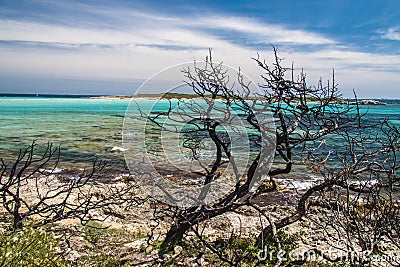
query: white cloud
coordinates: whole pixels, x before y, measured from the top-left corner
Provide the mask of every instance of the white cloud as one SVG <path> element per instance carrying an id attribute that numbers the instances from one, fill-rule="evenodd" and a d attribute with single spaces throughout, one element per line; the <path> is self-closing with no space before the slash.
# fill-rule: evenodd
<path id="1" fill-rule="evenodd" d="M 261 56 L 271 59 L 272 51 L 268 44 L 265 51 L 258 51 L 243 44 L 236 44 L 229 39 L 229 32 L 236 33 L 231 38 L 245 37 L 255 43 L 271 43 L 277 45 L 281 56 L 285 57 L 289 66 L 293 60 L 296 67 L 304 67 L 310 78 L 310 83 L 315 83 L 320 76 L 330 78 L 331 69 L 335 68 L 340 84 L 349 91 L 350 97 L 352 88 L 377 86 L 381 84 L 396 92 L 400 84 L 400 60 L 398 56 L 354 51 L 335 41 L 322 35 L 299 29 L 293 29 L 283 25 L 271 25 L 247 18 L 210 15 L 199 17 L 186 18 L 160 15 L 137 11 L 123 10 L 96 10 L 101 14 L 120 19 L 121 26 L 104 28 L 85 26 L 75 26 L 55 25 L 48 23 L 11 20 L 0 20 L 0 40 L 44 44 L 39 46 L 21 45 L 16 46 L 8 45 L 0 45 L 0 73 L 90 79 L 144 79 L 166 67 L 185 62 L 202 59 L 206 56 L 208 47 L 214 49 L 214 59 L 236 68 L 240 66 L 251 78 L 256 80 L 261 71 L 251 59 L 259 52 Z M 383 35 L 388 39 L 400 40 L 400 28 L 391 28 Z M 296 49 L 296 45 L 319 45 L 308 51 Z M 289 48 L 279 47 L 281 43 L 290 44 Z M 168 50 L 162 48 L 167 46 L 180 48 Z M 217 35 L 220 30 L 225 36 Z M 52 47 L 61 48 L 67 49 L 51 49 Z"/>
<path id="2" fill-rule="evenodd" d="M 0 40 L 15 41 L 42 42 L 55 43 L 78 44 L 107 44 L 111 45 L 126 44 L 131 42 L 140 43 L 151 42 L 141 35 L 136 35 L 128 31 L 124 31 L 101 29 L 90 29 L 55 25 L 39 23 L 34 23 L 21 21 L 7 20 L 0 20 Z"/>
<path id="3" fill-rule="evenodd" d="M 206 19 L 202 18 L 199 20 L 193 20 L 191 23 L 195 25 L 203 25 L 201 26 L 217 29 L 223 29 L 236 31 L 244 35 L 252 34 L 252 38 L 256 38 L 264 42 L 279 43 L 309 44 L 332 44 L 336 42 L 318 34 L 302 30 L 298 30 L 290 29 L 282 25 L 270 24 L 264 24 L 248 18 L 212 16 L 205 16 Z"/>
<path id="4" fill-rule="evenodd" d="M 381 38 L 385 39 L 392 40 L 400 41 L 400 27 L 392 27 L 387 30 L 381 33 Z"/>
<path id="5" fill-rule="evenodd" d="M 100 15 L 117 19 L 122 26 L 112 29 L 91 28 L 85 25 L 79 27 L 65 26 L 34 22 L 11 20 L 0 20 L 0 40 L 79 44 L 89 44 L 112 45 L 134 44 L 155 45 L 175 44 L 192 47 L 213 46 L 214 42 L 218 42 L 218 37 L 209 33 L 209 29 L 235 31 L 243 37 L 247 37 L 255 42 L 267 43 L 318 44 L 332 44 L 336 42 L 317 34 L 301 30 L 290 29 L 281 25 L 265 24 L 246 18 L 217 16 L 211 15 L 187 18 L 166 16 L 145 12 L 121 10 L 104 10 L 100 9 L 96 11 Z"/>
<path id="6" fill-rule="evenodd" d="M 393 55 L 378 54 L 362 52 L 346 50 L 340 50 L 332 48 L 330 49 L 325 49 L 317 51 L 310 52 L 308 56 L 314 58 L 314 62 L 319 61 L 326 66 L 328 64 L 338 69 L 343 69 L 349 71 L 355 70 L 378 71 L 400 71 L 400 57 Z"/>

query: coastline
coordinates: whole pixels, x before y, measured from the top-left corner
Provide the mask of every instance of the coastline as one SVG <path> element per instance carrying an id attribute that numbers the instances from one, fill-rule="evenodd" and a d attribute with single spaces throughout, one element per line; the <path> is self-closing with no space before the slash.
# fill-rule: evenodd
<path id="1" fill-rule="evenodd" d="M 171 220 L 158 220 L 154 216 L 156 211 L 167 207 L 162 203 L 147 199 L 147 194 L 135 185 L 132 175 L 121 175 L 108 184 L 100 184 L 94 188 L 89 185 L 71 195 L 71 200 L 77 199 L 82 192 L 88 192 L 96 198 L 101 197 L 110 185 L 113 189 L 131 187 L 137 200 L 148 200 L 138 205 L 119 206 L 115 205 L 108 208 L 103 208 L 91 213 L 90 221 L 84 225 L 77 219 L 65 219 L 51 225 L 50 232 L 57 236 L 62 232 L 68 236 L 68 251 L 64 255 L 67 260 L 80 265 L 88 260 L 99 261 L 98 256 L 105 252 L 110 256 L 133 265 L 148 266 L 147 264 L 153 265 L 169 259 L 176 259 L 178 266 L 220 266 L 220 262 L 208 251 L 202 254 L 202 263 L 198 263 L 197 258 L 190 254 L 190 248 L 187 244 L 197 244 L 196 234 L 190 230 L 181 242 L 175 246 L 173 252 L 166 256 L 160 257 L 160 249 L 156 243 L 168 232 Z M 203 236 L 210 242 L 220 241 L 225 242 L 231 238 L 233 233 L 238 233 L 245 245 L 251 245 L 251 239 L 267 222 L 262 222 L 257 210 L 245 206 L 239 208 L 235 211 L 225 213 L 199 225 Z M 333 230 L 317 231 L 319 223 L 323 222 L 324 218 L 321 210 L 316 207 L 311 207 L 307 216 L 280 230 L 286 234 L 281 241 L 288 240 L 292 246 L 289 252 L 296 258 L 300 258 L 308 251 L 316 247 L 321 250 L 332 251 L 331 244 L 327 236 L 338 234 Z M 259 195 L 259 199 L 267 202 L 258 202 L 262 211 L 268 213 L 270 220 L 276 222 L 296 212 L 295 205 L 300 192 L 281 189 L 273 194 Z M 40 193 L 50 186 L 56 186 L 65 182 L 58 174 L 52 174 L 47 177 L 40 177 L 38 183 Z M 35 203 L 37 197 L 34 190 L 25 185 L 22 189 L 25 196 Z M 398 248 L 385 244 L 384 249 L 399 253 Z M 61 249 L 66 247 L 65 240 L 60 238 L 60 243 L 56 246 Z M 310 258 L 318 264 L 325 262 L 322 257 Z M 340 247 L 332 253 L 343 253 Z M 5 228 L 6 222 L 0 222 Z M 257 250 L 263 249 L 261 246 L 257 246 Z"/>
<path id="2" fill-rule="evenodd" d="M 25 147 L 21 144 L 33 138 L 42 142 L 55 141 L 62 146 L 61 154 L 65 153 L 70 161 L 60 163 L 50 177 L 50 181 L 74 181 L 84 169 L 90 169 L 90 159 L 110 160 L 109 166 L 97 175 L 93 196 L 102 196 L 95 190 L 109 186 L 117 186 L 136 185 L 134 178 L 124 166 L 123 149 L 121 143 L 122 128 L 128 97 L 102 96 L 79 98 L 88 100 L 58 101 L 56 97 L 48 101 L 18 101 L 10 106 L 4 105 L 0 106 L 0 122 L 5 130 L 0 133 L 3 141 L 1 152 L 6 152 L 5 146 L 11 144 L 20 149 Z M 71 236 L 71 249 L 67 256 L 74 262 L 84 261 L 89 255 L 94 257 L 105 251 L 111 255 L 133 263 L 159 260 L 157 248 L 154 241 L 151 246 L 147 246 L 147 237 L 150 233 L 160 237 L 168 230 L 169 222 L 158 224 L 153 220 L 153 210 L 162 208 L 164 204 L 157 202 L 145 203 L 140 206 L 126 208 L 117 206 L 93 212 L 91 219 L 102 221 L 95 225 L 102 229 L 106 228 L 108 232 L 98 238 L 97 243 L 88 241 L 93 230 L 79 224 L 78 220 L 64 220 L 52 226 L 59 231 L 68 232 Z M 255 201 L 261 208 L 269 213 L 274 222 L 294 211 L 300 195 L 320 178 L 301 165 L 292 171 L 290 175 L 278 177 L 279 187 L 276 192 L 260 195 Z M 230 232 L 243 233 L 243 238 L 249 239 L 252 233 L 257 233 L 261 228 L 258 213 L 250 208 L 241 208 L 234 212 L 227 213 L 206 223 L 204 234 L 211 240 L 227 240 Z M 300 253 L 312 247 L 315 242 L 321 242 L 320 247 L 327 246 L 323 234 L 311 231 L 316 221 L 320 220 L 319 213 L 311 208 L 310 213 L 311 218 L 305 217 L 284 230 L 293 235 L 302 234 L 298 241 Z M 361 107 L 374 112 L 369 119 L 379 120 L 383 117 L 399 118 L 400 110 L 397 106 L 372 106 Z M 183 266 L 195 263 L 197 259 L 186 259 L 189 255 L 181 252 L 175 256 L 181 261 Z M 190 243 L 196 242 L 194 233 L 189 233 L 186 240 Z M 138 187 L 137 196 L 144 199 L 148 196 Z M 159 99 L 141 96 L 133 99 L 149 101 Z M 170 173 L 165 175 L 172 180 L 179 175 Z M 27 194 L 36 191 L 26 188 Z M 336 147 L 338 143 L 327 143 Z M 48 174 L 51 170 L 42 170 Z"/>
<path id="3" fill-rule="evenodd" d="M 115 100 L 133 99 L 156 100 L 161 98 L 166 99 L 171 99 L 175 100 L 184 99 L 202 99 L 194 94 L 173 93 L 159 94 L 155 93 L 134 95 L 103 95 L 81 94 L 41 94 L 29 93 L 25 94 L 5 93 L 0 93 L 0 98 L 61 98 L 73 98 L 80 99 L 78 98 L 99 99 L 117 99 Z M 363 98 L 357 99 L 345 98 L 337 102 L 338 104 L 363 105 L 373 105 L 400 104 L 400 99 L 370 98 Z M 313 103 L 313 100 L 308 103 Z"/>

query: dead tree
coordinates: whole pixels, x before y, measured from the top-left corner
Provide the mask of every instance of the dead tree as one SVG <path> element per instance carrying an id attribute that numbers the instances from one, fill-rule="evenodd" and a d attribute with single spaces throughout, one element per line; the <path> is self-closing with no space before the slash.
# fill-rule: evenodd
<path id="1" fill-rule="evenodd" d="M 329 237 L 337 240 L 344 239 L 347 247 L 342 250 L 351 254 L 361 250 L 373 253 L 385 253 L 381 247 L 383 239 L 398 249 L 399 245 L 398 232 L 399 228 L 398 199 L 398 170 L 399 130 L 387 122 L 369 123 L 366 114 L 362 114 L 358 105 L 351 105 L 342 99 L 334 78 L 325 84 L 321 81 L 315 86 L 307 85 L 304 71 L 296 72 L 293 66 L 284 68 L 281 61 L 274 47 L 274 61 L 270 64 L 257 58 L 255 60 L 263 71 L 263 93 L 253 95 L 248 83 L 244 82 L 242 73 L 232 79 L 220 64 L 215 64 L 209 56 L 204 67 L 196 66 L 183 70 L 187 84 L 200 99 L 194 100 L 179 100 L 175 106 L 171 103 L 168 111 L 147 117 L 153 128 L 173 133 L 180 133 L 183 138 L 182 145 L 190 152 L 191 160 L 197 164 L 191 171 L 205 186 L 223 177 L 222 169 L 231 168 L 234 179 L 233 190 L 210 204 L 205 201 L 211 190 L 205 190 L 194 196 L 195 205 L 185 208 L 168 205 L 161 213 L 161 218 L 172 218 L 171 226 L 166 235 L 162 248 L 167 249 L 180 240 L 186 231 L 192 230 L 209 250 L 215 253 L 228 264 L 238 265 L 248 256 L 239 255 L 229 258 L 211 242 L 203 238 L 200 223 L 243 206 L 250 206 L 270 223 L 259 233 L 257 246 L 262 246 L 263 242 L 272 235 L 278 246 L 280 242 L 276 235 L 278 230 L 290 225 L 304 217 L 314 213 L 324 218 L 317 223 Z M 277 177 L 291 173 L 296 165 L 306 163 L 313 172 L 321 174 L 322 181 L 301 193 L 293 214 L 274 221 L 265 210 L 257 205 L 257 199 L 266 198 L 277 189 Z M 219 130 L 220 126 L 232 120 L 236 114 L 245 122 L 252 156 L 243 172 L 237 171 L 240 164 L 232 153 L 234 142 L 224 130 Z M 204 164 L 200 156 L 206 139 L 210 140 L 215 150 L 211 164 Z M 261 128 L 264 122 L 261 115 L 271 111 L 275 125 L 272 135 L 271 127 Z M 348 260 L 348 255 L 334 259 L 325 256 L 316 248 L 315 253 L 319 253 L 327 260 L 333 261 Z M 351 264 L 368 264 L 368 258 L 350 259 Z M 275 151 L 275 159 L 272 166 L 267 152 Z M 173 127 L 178 123 L 184 123 L 189 125 L 186 129 Z M 229 84 L 230 79 L 235 81 L 239 89 Z M 257 183 L 263 185 L 255 189 L 251 187 Z M 223 119 L 215 114 L 224 114 Z M 173 122 L 170 126 L 166 120 Z"/>
<path id="2" fill-rule="evenodd" d="M 168 111 L 148 116 L 142 113 L 155 129 L 182 134 L 183 144 L 190 152 L 190 156 L 196 167 L 192 171 L 206 189 L 195 195 L 195 205 L 184 208 L 177 208 L 172 215 L 173 222 L 165 237 L 163 248 L 169 248 L 183 237 L 184 233 L 196 224 L 251 203 L 256 196 L 264 195 L 277 190 L 275 176 L 290 173 L 295 160 L 294 154 L 301 151 L 306 145 L 343 130 L 356 127 L 357 117 L 349 114 L 352 109 L 348 104 L 338 103 L 340 95 L 334 80 L 324 86 L 321 80 L 317 86 L 308 86 L 303 71 L 296 75 L 293 67 L 287 68 L 282 67 L 281 61 L 274 47 L 275 60 L 271 66 L 259 59 L 254 59 L 265 72 L 263 76 L 265 83 L 263 92 L 255 92 L 251 88 L 251 83 L 245 81 L 243 74 L 239 72 L 236 77 L 229 76 L 223 65 L 214 63 L 210 55 L 206 60 L 205 66 L 200 67 L 195 63 L 193 67 L 183 70 L 187 84 L 201 100 L 179 100 L 176 106 L 171 103 Z M 237 170 L 244 165 L 238 164 L 236 156 L 232 155 L 232 148 L 235 144 L 227 132 L 219 129 L 220 125 L 230 124 L 229 132 L 235 132 L 235 123 L 230 123 L 234 117 L 239 117 L 246 129 L 245 139 L 249 142 L 251 156 L 243 171 Z M 220 169 L 231 168 L 234 179 L 231 191 L 212 203 L 207 203 L 203 200 L 211 193 L 207 186 L 214 182 L 225 178 Z M 304 204 L 312 192 L 308 192 L 302 198 L 298 207 L 298 212 L 286 221 L 275 223 L 278 229 L 295 221 L 305 215 L 306 209 Z M 213 144 L 215 153 L 210 164 L 204 164 L 199 156 L 201 148 L 204 147 L 204 138 Z M 176 123 L 184 123 L 189 125 L 186 131 L 172 127 L 164 122 L 169 121 Z M 260 240 L 270 231 L 268 227 L 260 235 Z M 277 158 L 271 168 L 272 161 L 271 152 Z M 265 184 L 256 191 L 253 186 L 261 184 Z M 275 127 L 271 127 L 270 117 L 274 119 Z M 215 114 L 225 114 L 222 117 Z"/>
<path id="3" fill-rule="evenodd" d="M 59 162 L 60 148 L 48 143 L 42 154 L 34 141 L 29 147 L 20 151 L 15 161 L 9 164 L 1 158 L 0 173 L 0 201 L 4 211 L 11 216 L 11 226 L 13 230 L 21 229 L 24 222 L 30 220 L 36 227 L 69 218 L 77 218 L 83 223 L 93 219 L 91 213 L 95 210 L 110 208 L 114 205 L 133 205 L 141 200 L 134 193 L 134 186 L 126 184 L 124 186 L 100 183 L 97 178 L 99 174 L 105 167 L 105 162 L 95 161 L 92 166 L 72 179 L 60 180 L 53 173 Z"/>
<path id="4" fill-rule="evenodd" d="M 352 106 L 342 100 L 333 74 L 332 80 L 324 84 L 322 80 L 315 86 L 309 86 L 306 81 L 306 74 L 301 70 L 297 75 L 294 67 L 282 67 L 282 59 L 280 59 L 274 47 L 274 60 L 271 64 L 258 58 L 254 59 L 263 71 L 263 82 L 261 86 L 264 90 L 264 97 L 276 119 L 276 137 L 277 135 L 275 162 L 277 167 L 271 169 L 269 173 L 272 182 L 276 176 L 290 173 L 295 163 L 302 164 L 304 155 L 311 154 L 329 138 L 342 132 L 357 128 L 360 120 L 365 114 L 360 114 L 358 106 Z M 329 181 L 324 184 L 319 184 L 310 189 L 301 196 L 296 209 L 296 213 L 275 223 L 274 227 L 279 229 L 297 221 L 306 214 L 308 198 L 314 193 L 330 186 Z M 312 167 L 316 173 L 325 168 L 330 155 L 328 154 L 318 159 Z M 260 241 L 272 231 L 271 224 L 263 230 L 259 237 Z"/>
<path id="5" fill-rule="evenodd" d="M 352 131 L 345 131 L 341 133 L 342 139 L 342 145 L 338 147 L 333 157 L 338 164 L 321 172 L 326 182 L 332 185 L 323 190 L 316 192 L 309 202 L 312 207 L 307 216 L 313 220 L 316 226 L 331 243 L 334 248 L 342 255 L 342 259 L 347 261 L 355 266 L 370 265 L 373 255 L 379 257 L 383 255 L 396 260 L 390 253 L 399 248 L 400 244 L 399 234 L 400 216 L 398 205 L 400 198 L 397 192 L 400 188 L 399 170 L 400 166 L 397 157 L 400 147 L 400 131 L 386 120 L 376 125 L 369 125 L 365 121 L 365 126 Z M 395 261 L 389 263 L 394 265 L 400 263 Z M 328 257 L 324 258 L 328 260 L 334 260 Z M 311 162 L 316 159 L 312 156 Z"/>
<path id="6" fill-rule="evenodd" d="M 368 121 L 367 114 L 361 114 L 358 105 L 350 106 L 345 101 L 341 101 L 335 84 L 324 86 L 320 83 L 317 87 L 306 87 L 305 76 L 301 72 L 298 81 L 294 81 L 293 68 L 282 68 L 280 59 L 276 56 L 274 63 L 270 65 L 257 59 L 260 66 L 265 72 L 263 86 L 266 90 L 266 97 L 270 103 L 274 103 L 271 107 L 278 119 L 277 126 L 277 161 L 282 162 L 283 167 L 270 171 L 271 177 L 291 171 L 294 162 L 306 162 L 311 170 L 320 174 L 324 179 L 301 195 L 294 214 L 273 222 L 262 230 L 259 236 L 260 244 L 274 229 L 280 229 L 297 221 L 309 212 L 309 207 L 312 206 L 319 217 L 325 214 L 325 218 L 318 223 L 332 241 L 343 241 L 345 245 L 343 249 L 347 254 L 341 259 L 324 258 L 331 261 L 348 260 L 354 264 L 369 264 L 367 257 L 352 258 L 348 255 L 363 252 L 382 253 L 382 241 L 390 242 L 391 246 L 398 247 L 399 241 L 397 232 L 399 223 L 397 190 L 399 185 L 398 172 L 400 167 L 397 158 L 399 147 L 399 130 L 385 120 L 374 124 Z M 285 70 L 290 70 L 292 79 L 287 80 L 283 79 Z"/>

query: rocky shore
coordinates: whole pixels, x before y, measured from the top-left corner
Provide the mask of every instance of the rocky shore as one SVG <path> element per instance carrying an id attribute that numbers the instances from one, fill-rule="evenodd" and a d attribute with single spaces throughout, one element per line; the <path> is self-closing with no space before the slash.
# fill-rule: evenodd
<path id="1" fill-rule="evenodd" d="M 171 254 L 160 255 L 158 247 L 171 222 L 170 220 L 157 220 L 153 211 L 157 208 L 162 208 L 164 204 L 149 200 L 139 204 L 120 206 L 114 206 L 97 210 L 91 212 L 91 220 L 88 225 L 82 226 L 78 220 L 72 219 L 67 219 L 52 225 L 50 229 L 60 241 L 58 249 L 63 252 L 65 259 L 78 266 L 107 266 L 95 264 L 112 260 L 121 264 L 112 266 L 162 266 L 169 262 L 174 262 L 173 266 L 220 266 L 221 263 L 215 255 L 209 251 L 200 251 L 198 239 L 192 231 L 188 233 L 182 244 L 176 246 Z M 249 207 L 243 207 L 234 212 L 229 212 L 201 224 L 202 234 L 210 241 L 217 240 L 229 240 L 232 233 L 241 238 L 250 239 L 269 223 L 264 219 L 260 219 L 259 212 Z M 327 237 L 326 229 L 319 229 L 319 223 L 324 220 L 323 213 L 312 208 L 309 215 L 289 226 L 284 229 L 286 238 L 293 237 L 293 247 L 292 256 L 299 258 L 308 250 L 317 248 L 328 252 L 332 245 Z M 257 200 L 264 212 L 268 213 L 272 221 L 276 221 L 295 212 L 295 204 L 298 197 L 306 188 L 298 187 L 294 182 L 288 183 L 284 178 L 281 183 L 286 185 L 273 194 L 263 195 Z M 58 174 L 53 174 L 42 179 L 35 185 L 27 185 L 22 188 L 25 196 L 31 196 L 30 200 L 34 202 L 37 200 L 34 186 L 40 186 L 40 191 L 64 182 L 69 177 L 62 177 Z M 95 188 L 91 185 L 83 189 L 99 197 L 107 186 L 121 187 L 134 186 L 133 177 L 127 174 L 114 175 L 108 183 Z M 137 186 L 135 194 L 138 199 L 146 199 L 147 195 Z M 322 257 L 310 261 L 317 260 L 323 262 Z M 315 179 L 303 181 L 312 183 Z M 3 221 L 2 225 L 4 229 L 7 223 Z M 386 250 L 395 250 L 392 246 Z M 336 234 L 332 232 L 327 236 Z M 0 210 L 3 215 L 4 210 Z"/>
<path id="2" fill-rule="evenodd" d="M 365 99 L 367 100 L 360 100 L 352 102 L 349 102 L 350 105 L 358 105 L 356 104 L 361 105 L 386 105 L 386 103 L 378 101 L 379 100 L 371 100 Z"/>

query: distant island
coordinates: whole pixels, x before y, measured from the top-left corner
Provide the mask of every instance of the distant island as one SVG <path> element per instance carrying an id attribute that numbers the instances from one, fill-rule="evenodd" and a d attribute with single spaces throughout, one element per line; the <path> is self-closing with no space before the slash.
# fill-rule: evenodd
<path id="1" fill-rule="evenodd" d="M 30 93 L 0 93 L 0 97 L 22 97 L 29 98 L 33 97 L 44 98 L 84 98 L 99 97 L 103 97 L 102 95 L 86 94 L 48 94 Z"/>
<path id="2" fill-rule="evenodd" d="M 376 100 L 361 100 L 357 102 L 353 102 L 349 103 L 352 104 L 357 105 L 355 104 L 364 105 L 385 105 L 387 104 Z"/>
<path id="3" fill-rule="evenodd" d="M 199 96 L 195 94 L 183 93 L 155 93 L 131 95 L 109 95 L 87 94 L 45 94 L 23 93 L 22 94 L 16 93 L 0 93 L 0 97 L 8 97 L 43 98 L 78 98 L 109 99 L 127 99 L 136 98 L 159 99 L 192 99 L 199 98 Z M 341 104 L 360 105 L 379 105 L 396 104 L 400 104 L 400 99 L 373 99 L 375 98 L 367 99 L 349 99 L 338 99 L 337 103 Z M 310 99 L 311 101 L 314 99 Z"/>

